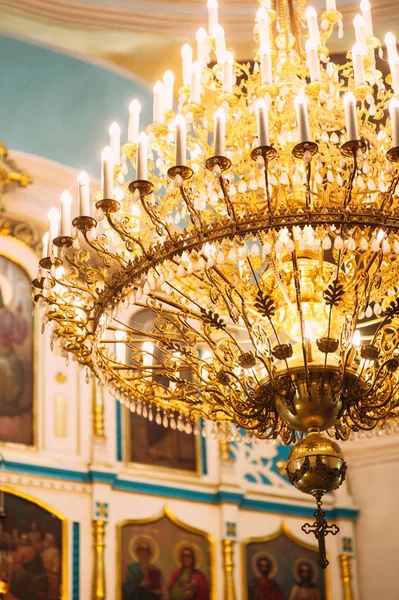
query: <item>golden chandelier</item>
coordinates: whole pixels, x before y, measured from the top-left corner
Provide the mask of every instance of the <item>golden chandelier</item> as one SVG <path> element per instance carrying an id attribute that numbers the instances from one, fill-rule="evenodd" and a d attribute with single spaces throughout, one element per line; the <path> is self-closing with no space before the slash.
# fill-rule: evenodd
<path id="1" fill-rule="evenodd" d="M 174 76 L 169 70 L 154 89 L 154 122 L 139 135 L 140 104 L 134 100 L 130 107 L 128 142 L 120 149 L 120 128 L 114 123 L 110 130 L 111 143 L 102 154 L 102 189 L 91 204 L 87 175 L 79 178 L 79 215 L 71 221 L 71 196 L 64 194 L 61 201 L 61 227 L 55 209 L 49 215 L 50 227 L 35 285 L 35 298 L 43 309 L 43 322 L 52 324 L 52 343 L 58 343 L 64 353 L 85 366 L 126 406 L 152 421 L 198 435 L 198 417 L 215 421 L 215 432 L 229 441 L 245 430 L 259 438 L 278 438 L 293 446 L 286 471 L 293 485 L 318 499 L 314 532 L 321 546 L 321 565 L 327 566 L 323 545 L 328 529 L 321 507 L 321 496 L 340 485 L 347 469 L 340 448 L 332 438 L 346 440 L 354 432 L 387 427 L 399 414 L 399 233 L 399 59 L 394 35 L 385 37 L 391 74 L 385 79 L 376 66 L 375 51 L 381 51 L 379 40 L 373 36 L 370 3 L 363 0 L 354 23 L 356 41 L 345 64 L 334 64 L 325 45 L 336 27 L 340 34 L 342 17 L 331 0 L 320 17 L 301 0 L 262 0 L 255 22 L 255 61 L 245 64 L 236 62 L 218 22 L 217 0 L 208 0 L 209 28 L 197 32 L 197 61 L 190 46 L 182 48 L 183 82 L 174 113 Z M 131 166 L 135 177 L 125 183 Z"/>

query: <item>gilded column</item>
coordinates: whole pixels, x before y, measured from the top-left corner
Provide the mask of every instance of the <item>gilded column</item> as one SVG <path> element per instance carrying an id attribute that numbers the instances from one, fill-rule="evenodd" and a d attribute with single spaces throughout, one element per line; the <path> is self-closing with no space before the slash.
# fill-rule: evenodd
<path id="1" fill-rule="evenodd" d="M 102 520 L 93 520 L 93 530 L 94 552 L 95 554 L 94 559 L 93 582 L 93 593 L 92 600 L 105 600 L 106 596 L 105 587 L 105 565 L 104 561 L 105 539 L 105 533 L 106 521 Z"/>
<path id="2" fill-rule="evenodd" d="M 92 383 L 92 399 L 93 421 L 93 435 L 95 439 L 100 440 L 106 441 L 105 427 L 104 408 L 104 400 L 102 391 L 97 385 L 96 381 L 93 378 Z"/>
<path id="3" fill-rule="evenodd" d="M 342 554 L 338 557 L 340 558 L 341 575 L 343 590 L 343 596 L 344 600 L 353 600 L 352 580 L 351 567 L 351 556 L 346 554 Z"/>
<path id="4" fill-rule="evenodd" d="M 234 580 L 234 565 L 233 552 L 234 542 L 229 539 L 223 539 L 222 542 L 223 548 L 224 570 L 224 600 L 236 600 L 236 596 Z"/>

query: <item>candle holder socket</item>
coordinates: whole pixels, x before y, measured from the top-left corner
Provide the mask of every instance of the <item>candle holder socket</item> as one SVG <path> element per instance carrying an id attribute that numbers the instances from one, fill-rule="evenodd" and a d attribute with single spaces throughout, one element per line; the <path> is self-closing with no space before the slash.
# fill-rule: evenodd
<path id="1" fill-rule="evenodd" d="M 69 236 L 59 236 L 55 238 L 54 237 L 53 243 L 56 247 L 60 248 L 62 247 L 66 247 L 68 248 L 72 246 L 73 242 L 73 237 Z"/>
<path id="2" fill-rule="evenodd" d="M 318 145 L 314 142 L 310 141 L 306 141 L 298 144 L 293 148 L 292 153 L 295 158 L 304 160 L 306 153 L 310 153 L 311 156 L 313 156 L 317 153 L 318 149 Z"/>
<path id="3" fill-rule="evenodd" d="M 118 211 L 121 205 L 120 204 L 117 200 L 111 199 L 102 199 L 96 202 L 96 208 L 101 209 L 104 213 L 105 215 L 109 215 Z"/>
<path id="4" fill-rule="evenodd" d="M 87 216 L 79 216 L 74 219 L 72 223 L 74 227 L 80 231 L 85 234 L 88 231 L 96 227 L 97 223 L 97 222 L 93 217 Z"/>
<path id="5" fill-rule="evenodd" d="M 150 181 L 144 180 L 132 180 L 129 184 L 129 190 L 133 195 L 136 190 L 138 190 L 140 194 L 140 197 L 144 197 L 149 195 L 153 192 L 154 188 L 154 186 Z"/>
<path id="6" fill-rule="evenodd" d="M 342 154 L 346 157 L 352 157 L 359 152 L 365 154 L 367 149 L 367 145 L 365 141 L 361 139 L 357 140 L 352 140 L 348 141 L 341 146 L 340 150 Z"/>
<path id="7" fill-rule="evenodd" d="M 204 108 L 200 104 L 192 103 L 190 102 L 183 107 L 183 113 L 184 115 L 188 114 L 192 115 L 194 120 L 203 117 L 205 112 Z"/>
<path id="8" fill-rule="evenodd" d="M 313 81 L 315 82 L 310 82 L 306 87 L 305 91 L 307 96 L 314 98 L 318 97 L 321 91 L 329 92 L 328 91 L 328 85 L 326 82 L 322 81 Z"/>
<path id="9" fill-rule="evenodd" d="M 174 180 L 176 176 L 180 176 L 183 180 L 188 180 L 192 177 L 194 172 L 193 171 L 190 167 L 183 165 L 184 166 L 177 165 L 176 166 L 169 168 L 167 172 L 168 176 L 171 180 Z"/>
<path id="10" fill-rule="evenodd" d="M 391 162 L 395 163 L 399 162 L 399 147 L 392 147 L 387 153 L 387 159 Z"/>
<path id="11" fill-rule="evenodd" d="M 50 257 L 45 257 L 40 260 L 39 263 L 40 267 L 46 270 L 50 270 L 53 266 L 58 267 L 62 266 L 63 262 L 62 260 L 57 257 L 52 257 L 48 256 Z"/>
<path id="12" fill-rule="evenodd" d="M 367 95 L 374 93 L 372 89 L 369 85 L 365 84 L 361 84 L 353 88 L 353 93 L 356 99 L 356 100 L 361 101 L 365 99 L 366 99 Z"/>
<path id="13" fill-rule="evenodd" d="M 263 84 L 257 88 L 256 92 L 256 96 L 259 98 L 264 98 L 268 93 L 271 98 L 276 98 L 279 94 L 279 89 L 276 85 L 270 84 Z"/>
<path id="14" fill-rule="evenodd" d="M 216 99 L 216 105 L 220 107 L 225 103 L 227 103 L 230 108 L 233 108 L 238 105 L 239 100 L 238 96 L 232 93 L 226 93 L 222 92 L 224 93 L 219 94 Z"/>
<path id="15" fill-rule="evenodd" d="M 260 157 L 264 158 L 265 163 L 268 162 L 272 161 L 277 155 L 277 151 L 274 147 L 265 145 L 263 146 L 259 146 L 253 149 L 251 153 L 251 158 L 255 161 Z"/>
<path id="16" fill-rule="evenodd" d="M 224 156 L 215 156 L 208 158 L 205 163 L 206 168 L 210 171 L 212 172 L 217 165 L 223 173 L 225 171 L 228 170 L 231 166 L 231 160 Z"/>
<path id="17" fill-rule="evenodd" d="M 327 10 L 322 13 L 320 18 L 321 22 L 326 21 L 331 25 L 336 25 L 341 20 L 342 22 L 343 17 L 342 13 L 336 10 Z"/>

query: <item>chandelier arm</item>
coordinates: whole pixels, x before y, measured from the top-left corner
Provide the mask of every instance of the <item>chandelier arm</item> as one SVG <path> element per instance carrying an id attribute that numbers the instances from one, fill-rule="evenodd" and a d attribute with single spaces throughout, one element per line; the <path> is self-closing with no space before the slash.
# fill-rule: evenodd
<path id="1" fill-rule="evenodd" d="M 146 201 L 146 197 L 142 190 L 140 190 L 140 200 L 143 207 L 146 213 L 150 219 L 152 223 L 156 229 L 159 235 L 164 231 L 172 242 L 174 241 L 173 235 L 171 233 L 169 228 L 166 223 L 162 221 L 150 207 L 148 202 Z"/>
<path id="2" fill-rule="evenodd" d="M 69 265 L 76 269 L 79 273 L 84 275 L 86 279 L 88 274 L 93 273 L 103 282 L 105 287 L 110 288 L 103 275 L 100 270 L 89 267 L 81 261 L 77 262 L 73 259 L 66 253 L 64 259 Z M 69 286 L 80 291 L 89 293 L 98 302 L 98 296 L 90 291 L 89 288 L 82 288 L 74 284 Z"/>
<path id="3" fill-rule="evenodd" d="M 235 211 L 234 206 L 229 197 L 226 187 L 225 181 L 222 175 L 218 178 L 219 180 L 220 186 L 222 191 L 226 206 L 229 217 L 233 220 L 233 225 L 235 231 L 237 224 L 237 217 Z"/>
<path id="4" fill-rule="evenodd" d="M 353 165 L 350 175 L 345 195 L 344 200 L 344 210 L 346 210 L 352 199 L 352 194 L 354 182 L 358 167 L 357 160 L 357 147 L 353 147 L 352 151 Z"/>
<path id="5" fill-rule="evenodd" d="M 95 243 L 94 240 L 90 240 L 86 231 L 82 231 L 83 235 L 86 242 L 97 254 L 103 261 L 107 257 L 116 261 L 117 261 L 122 268 L 126 268 L 128 266 L 128 262 L 121 257 L 103 248 L 99 242 Z M 106 263 L 104 263 L 107 267 Z"/>
<path id="6" fill-rule="evenodd" d="M 300 278 L 297 258 L 296 249 L 291 253 L 292 257 L 293 269 L 297 309 L 300 323 L 301 339 L 302 352 L 304 363 L 304 370 L 306 385 L 309 401 L 311 401 L 312 397 L 310 385 L 308 363 L 308 358 L 306 345 L 305 338 L 305 331 L 304 320 L 302 310 L 301 297 Z"/>
<path id="7" fill-rule="evenodd" d="M 127 230 L 122 226 L 118 227 L 115 221 L 112 220 L 110 212 L 106 215 L 108 223 L 111 227 L 119 236 L 122 241 L 124 241 L 126 247 L 126 238 L 135 243 L 141 250 L 144 256 L 150 261 L 151 256 L 147 253 L 143 244 L 137 237 L 135 237 Z M 131 248 L 126 248 L 130 251 L 131 251 Z"/>
<path id="8" fill-rule="evenodd" d="M 189 197 L 183 185 L 181 185 L 180 190 L 183 201 L 184 201 L 190 215 L 192 223 L 195 228 L 199 228 L 200 232 L 199 238 L 203 236 L 203 224 L 200 216 L 198 212 L 196 211 L 193 203 Z"/>
<path id="9" fill-rule="evenodd" d="M 388 210 L 391 208 L 393 201 L 393 197 L 397 186 L 399 182 L 399 175 L 396 175 L 392 180 L 388 191 L 384 194 L 382 204 L 381 202 L 380 211 L 383 212 L 384 210 Z"/>

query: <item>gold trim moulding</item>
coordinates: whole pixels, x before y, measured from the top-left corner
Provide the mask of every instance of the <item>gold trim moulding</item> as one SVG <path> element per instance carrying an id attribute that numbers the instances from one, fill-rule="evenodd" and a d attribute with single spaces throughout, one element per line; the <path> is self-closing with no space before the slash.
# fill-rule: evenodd
<path id="1" fill-rule="evenodd" d="M 72 225 L 77 229 L 82 232 L 85 233 L 90 230 L 96 227 L 97 223 L 97 221 L 93 218 L 89 216 L 78 216 L 73 220 Z"/>
<path id="2" fill-rule="evenodd" d="M 392 162 L 399 162 L 399 147 L 392 147 L 387 153 L 387 159 Z"/>
<path id="3" fill-rule="evenodd" d="M 172 180 L 174 180 L 176 176 L 180 176 L 183 180 L 188 180 L 192 177 L 194 172 L 190 167 L 183 165 L 176 165 L 176 166 L 169 168 L 167 172 L 168 177 Z"/>
<path id="4" fill-rule="evenodd" d="M 307 142 L 302 142 L 298 144 L 293 148 L 292 153 L 295 158 L 300 159 L 304 159 L 306 153 L 308 152 L 313 156 L 317 153 L 318 149 L 318 145 L 314 142 L 310 141 L 305 141 Z"/>
<path id="5" fill-rule="evenodd" d="M 263 158 L 265 162 L 269 162 L 273 160 L 277 155 L 277 151 L 274 147 L 264 145 L 266 146 L 259 146 L 253 149 L 251 153 L 251 156 L 252 160 L 256 161 L 258 157 L 262 157 Z"/>
<path id="6" fill-rule="evenodd" d="M 63 262 L 62 260 L 57 257 L 52 257 L 48 256 L 50 257 L 45 257 L 40 260 L 39 263 L 40 267 L 44 268 L 42 269 L 50 270 L 53 266 L 58 267 L 62 266 Z"/>
<path id="7" fill-rule="evenodd" d="M 73 242 L 73 237 L 69 236 L 59 236 L 53 239 L 53 244 L 57 247 L 59 248 L 66 247 L 68 248 L 72 246 Z"/>
<path id="8" fill-rule="evenodd" d="M 227 170 L 231 167 L 231 163 L 232 164 L 230 159 L 224 156 L 214 156 L 207 159 L 205 165 L 208 170 L 211 171 L 217 166 L 221 169 L 222 172 Z"/>
<path id="9" fill-rule="evenodd" d="M 129 184 L 128 186 L 129 190 L 132 194 L 137 190 L 139 191 L 141 197 L 147 196 L 151 194 L 153 192 L 154 186 L 150 181 L 144 180 L 132 180 Z"/>

